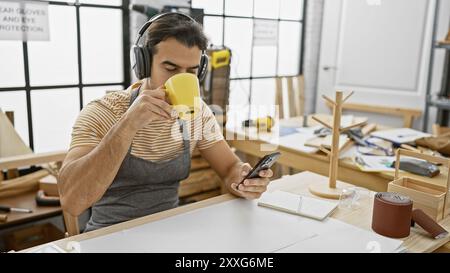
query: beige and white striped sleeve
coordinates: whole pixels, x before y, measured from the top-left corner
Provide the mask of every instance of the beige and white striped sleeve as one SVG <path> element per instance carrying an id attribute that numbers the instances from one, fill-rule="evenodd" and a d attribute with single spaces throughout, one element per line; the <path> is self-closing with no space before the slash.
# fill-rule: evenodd
<path id="1" fill-rule="evenodd" d="M 106 134 L 116 121 L 115 114 L 103 104 L 102 104 L 97 101 L 93 101 L 83 108 L 78 117 L 72 129 L 72 137 L 70 146 L 70 150 L 76 147 L 85 146 L 97 146 Z"/>

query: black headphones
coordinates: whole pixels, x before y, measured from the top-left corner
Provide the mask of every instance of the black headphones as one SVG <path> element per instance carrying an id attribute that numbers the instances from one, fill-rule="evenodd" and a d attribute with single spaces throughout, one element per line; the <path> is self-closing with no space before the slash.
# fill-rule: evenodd
<path id="1" fill-rule="evenodd" d="M 138 36 L 134 44 L 131 48 L 130 52 L 131 62 L 131 66 L 134 71 L 137 78 L 142 79 L 151 76 L 152 52 L 151 48 L 144 46 L 139 44 L 140 39 L 153 22 L 163 17 L 171 15 L 178 15 L 183 16 L 191 21 L 196 22 L 193 18 L 185 14 L 176 12 L 169 12 L 160 14 L 154 16 L 141 27 L 138 33 Z M 204 79 L 207 73 L 208 63 L 208 57 L 203 49 L 202 51 L 201 58 L 198 70 L 197 76 L 200 82 Z"/>

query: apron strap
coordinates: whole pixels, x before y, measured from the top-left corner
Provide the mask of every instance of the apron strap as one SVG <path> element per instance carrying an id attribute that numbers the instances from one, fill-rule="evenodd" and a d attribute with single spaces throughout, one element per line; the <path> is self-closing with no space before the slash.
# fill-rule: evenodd
<path id="1" fill-rule="evenodd" d="M 139 86 L 138 89 L 137 89 L 133 91 L 132 91 L 130 100 L 129 105 L 130 107 L 132 104 L 138 96 L 140 91 L 141 86 Z"/>

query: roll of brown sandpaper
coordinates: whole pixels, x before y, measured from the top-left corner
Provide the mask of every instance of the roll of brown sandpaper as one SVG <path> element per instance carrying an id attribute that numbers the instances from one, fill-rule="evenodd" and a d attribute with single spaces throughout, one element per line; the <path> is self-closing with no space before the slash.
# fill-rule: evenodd
<path id="1" fill-rule="evenodd" d="M 6 222 L 7 218 L 7 214 L 0 214 L 0 222 Z"/>
<path id="2" fill-rule="evenodd" d="M 380 192 L 375 195 L 374 201 L 372 223 L 372 229 L 379 234 L 385 236 L 395 238 L 400 238 L 407 237 L 410 233 L 410 229 L 413 203 L 410 198 L 397 193 L 389 192 Z"/>

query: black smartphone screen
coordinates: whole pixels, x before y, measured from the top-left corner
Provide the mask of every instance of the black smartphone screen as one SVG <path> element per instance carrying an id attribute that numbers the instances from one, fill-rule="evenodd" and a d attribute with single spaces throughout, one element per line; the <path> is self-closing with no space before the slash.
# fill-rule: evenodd
<path id="1" fill-rule="evenodd" d="M 264 156 L 255 166 L 242 180 L 237 186 L 236 188 L 238 188 L 240 184 L 242 184 L 245 179 L 259 178 L 259 172 L 263 170 L 267 170 L 267 169 L 271 168 L 281 154 L 280 152 L 274 152 L 276 153 L 269 154 Z"/>

